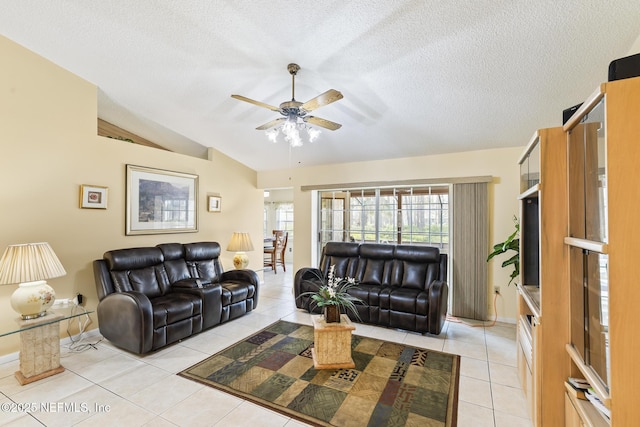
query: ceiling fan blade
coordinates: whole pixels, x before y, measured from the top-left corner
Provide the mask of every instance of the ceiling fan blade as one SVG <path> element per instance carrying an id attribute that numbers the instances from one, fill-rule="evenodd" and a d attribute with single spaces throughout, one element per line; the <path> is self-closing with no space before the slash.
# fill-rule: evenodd
<path id="1" fill-rule="evenodd" d="M 302 104 L 300 108 L 308 112 L 342 99 L 343 97 L 342 93 L 333 89 L 331 89 Z"/>
<path id="2" fill-rule="evenodd" d="M 269 128 L 273 127 L 286 120 L 288 120 L 287 119 L 283 117 L 281 118 L 275 119 L 271 121 L 256 128 L 256 130 L 265 130 Z"/>
<path id="3" fill-rule="evenodd" d="M 264 103 L 239 95 L 231 95 L 231 97 L 239 100 L 243 101 L 274 111 L 278 112 L 280 111 L 279 107 L 277 107 Z"/>
<path id="4" fill-rule="evenodd" d="M 311 124 L 325 128 L 331 130 L 335 130 L 339 129 L 342 125 L 328 120 L 313 116 L 306 116 L 308 117 L 304 117 L 304 121 Z"/>

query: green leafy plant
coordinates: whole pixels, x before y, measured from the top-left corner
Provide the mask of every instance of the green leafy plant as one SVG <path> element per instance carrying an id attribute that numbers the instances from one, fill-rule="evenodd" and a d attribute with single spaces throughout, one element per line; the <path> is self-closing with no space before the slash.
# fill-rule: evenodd
<path id="1" fill-rule="evenodd" d="M 306 296 L 310 296 L 316 306 L 321 307 L 332 305 L 336 305 L 343 311 L 350 310 L 359 321 L 360 318 L 356 308 L 356 303 L 361 304 L 365 304 L 361 299 L 351 295 L 347 291 L 350 289 L 358 286 L 354 278 L 339 278 L 335 276 L 335 267 L 333 264 L 330 268 L 326 278 L 320 273 L 314 271 L 314 275 L 320 280 L 321 284 L 316 291 L 312 291 L 303 293 L 298 297 Z M 313 281 L 308 282 L 315 284 L 317 287 L 317 282 Z"/>
<path id="2" fill-rule="evenodd" d="M 501 264 L 503 268 L 505 268 L 512 265 L 514 269 L 511 274 L 508 284 L 509 285 L 519 276 L 520 270 L 519 236 L 520 226 L 518 219 L 514 216 L 513 220 L 515 226 L 515 230 L 504 242 L 493 245 L 493 251 L 487 256 L 487 262 L 497 255 L 505 254 L 510 251 L 515 251 L 515 254 Z"/>

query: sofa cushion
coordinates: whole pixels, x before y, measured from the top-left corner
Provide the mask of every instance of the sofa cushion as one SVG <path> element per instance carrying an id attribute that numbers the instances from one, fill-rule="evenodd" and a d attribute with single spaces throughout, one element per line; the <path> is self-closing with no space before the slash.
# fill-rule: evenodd
<path id="1" fill-rule="evenodd" d="M 426 314 L 428 307 L 428 301 L 426 298 L 427 294 L 422 290 L 403 287 L 401 288 L 395 288 L 391 291 L 389 308 L 394 311 Z"/>
<path id="2" fill-rule="evenodd" d="M 368 244 L 360 246 L 360 256 L 357 269 L 356 278 L 358 282 L 363 284 L 384 285 L 389 285 L 393 262 L 394 250 L 394 246 L 385 244 Z"/>
<path id="3" fill-rule="evenodd" d="M 176 243 L 170 243 L 168 244 L 161 244 L 156 246 L 162 251 L 164 258 L 164 265 L 169 283 L 174 283 L 191 278 L 184 256 L 184 249 L 182 244 Z"/>
<path id="4" fill-rule="evenodd" d="M 231 282 L 223 282 L 221 283 L 223 290 L 223 306 L 236 303 L 247 299 L 253 297 L 254 291 L 253 287 L 246 284 L 235 283 Z"/>
<path id="5" fill-rule="evenodd" d="M 200 299 L 195 295 L 183 293 L 171 293 L 151 300 L 153 312 L 153 318 L 154 328 L 168 325 L 201 314 L 202 304 Z"/>
<path id="6" fill-rule="evenodd" d="M 201 242 L 199 243 L 192 243 L 184 245 L 185 260 L 190 271 L 191 277 L 196 277 L 208 280 L 212 283 L 218 283 L 222 272 L 217 261 L 221 251 L 220 246 L 217 242 Z"/>
<path id="7" fill-rule="evenodd" d="M 398 245 L 395 249 L 395 260 L 392 274 L 391 285 L 406 287 L 413 289 L 423 290 L 427 289 L 430 283 L 438 278 L 438 271 L 440 256 L 439 249 L 432 247 L 425 247 L 402 245 Z"/>
<path id="8" fill-rule="evenodd" d="M 164 278 L 164 267 L 162 263 L 164 259 L 161 251 L 157 248 L 134 248 L 130 249 L 123 249 L 106 252 L 103 257 L 106 261 L 111 275 L 115 290 L 119 292 L 136 291 L 140 292 L 151 298 L 160 296 L 169 290 L 169 285 Z"/>
<path id="9" fill-rule="evenodd" d="M 335 266 L 335 270 L 334 270 L 336 277 L 355 277 L 358 263 L 358 256 L 360 244 L 356 243 L 332 242 L 327 242 L 323 250 L 322 264 L 320 268 L 323 274 L 327 274 L 331 266 Z"/>

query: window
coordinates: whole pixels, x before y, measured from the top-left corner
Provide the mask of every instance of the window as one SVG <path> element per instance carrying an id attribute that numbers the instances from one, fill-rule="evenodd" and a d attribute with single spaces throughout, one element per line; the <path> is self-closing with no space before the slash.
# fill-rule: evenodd
<path id="1" fill-rule="evenodd" d="M 276 215 L 276 229 L 285 231 L 289 233 L 289 239 L 293 238 L 294 214 L 293 203 L 279 203 L 277 206 L 275 211 Z"/>
<path id="2" fill-rule="evenodd" d="M 336 191 L 320 192 L 320 228 L 319 232 L 321 248 L 327 241 L 348 241 L 405 244 L 421 244 L 438 247 L 445 252 L 448 248 L 449 240 L 449 186 L 437 186 L 364 189 L 347 189 Z"/>

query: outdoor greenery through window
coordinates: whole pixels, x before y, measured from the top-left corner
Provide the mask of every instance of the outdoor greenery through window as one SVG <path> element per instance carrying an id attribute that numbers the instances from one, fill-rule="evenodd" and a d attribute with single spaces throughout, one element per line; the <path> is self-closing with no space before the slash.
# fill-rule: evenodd
<path id="1" fill-rule="evenodd" d="M 401 244 L 421 244 L 439 247 L 443 252 L 447 252 L 449 241 L 449 186 L 425 186 L 419 187 L 361 189 L 349 189 L 320 192 L 320 239 L 321 248 L 327 241 L 347 241 Z"/>

